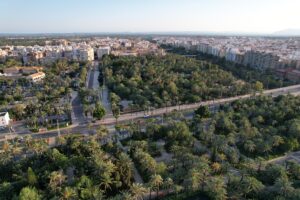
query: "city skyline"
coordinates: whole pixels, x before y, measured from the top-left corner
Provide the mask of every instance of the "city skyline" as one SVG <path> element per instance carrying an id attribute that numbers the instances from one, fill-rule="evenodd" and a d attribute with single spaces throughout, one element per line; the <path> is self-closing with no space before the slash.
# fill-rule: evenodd
<path id="1" fill-rule="evenodd" d="M 111 33 L 130 32 L 134 33 L 157 32 L 185 32 L 190 33 L 197 32 L 269 34 L 284 30 L 292 30 L 297 33 L 300 28 L 298 21 L 300 18 L 300 13 L 296 10 L 300 7 L 300 2 L 296 0 L 277 0 L 273 1 L 269 0 L 255 1 L 246 0 L 242 1 L 232 0 L 227 1 L 217 0 L 213 0 L 209 2 L 192 0 L 185 1 L 173 0 L 166 0 L 162 2 L 157 0 L 149 1 L 145 1 L 129 0 L 125 2 L 118 0 L 113 1 L 93 0 L 86 2 L 74 0 L 43 2 L 35 0 L 30 0 L 25 2 L 18 0 L 0 1 L 0 6 L 4 9 L 0 14 L 1 19 L 10 19 L 8 20 L 1 20 L 0 25 L 2 27 L 0 33 L 4 34 L 9 33 L 93 33 L 109 32 Z"/>

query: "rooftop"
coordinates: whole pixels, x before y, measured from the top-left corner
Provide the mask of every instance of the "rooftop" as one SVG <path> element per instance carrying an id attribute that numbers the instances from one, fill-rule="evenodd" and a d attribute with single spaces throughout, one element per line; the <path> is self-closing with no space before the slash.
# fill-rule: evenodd
<path id="1" fill-rule="evenodd" d="M 0 112 L 0 117 L 2 117 L 6 115 L 7 114 L 9 113 L 7 112 Z"/>

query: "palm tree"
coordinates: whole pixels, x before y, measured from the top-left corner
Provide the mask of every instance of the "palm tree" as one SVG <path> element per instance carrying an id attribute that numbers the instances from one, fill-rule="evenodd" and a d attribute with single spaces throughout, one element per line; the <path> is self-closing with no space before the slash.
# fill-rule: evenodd
<path id="1" fill-rule="evenodd" d="M 160 187 L 163 183 L 163 179 L 160 175 L 154 174 L 156 175 L 152 175 L 150 179 L 150 185 L 154 188 L 156 189 L 156 198 L 158 198 L 158 194 Z M 150 190 L 150 200 L 151 198 L 151 188 Z"/>
<path id="2" fill-rule="evenodd" d="M 45 125 L 45 121 L 47 121 L 45 119 L 47 115 L 47 113 L 43 111 L 40 112 L 40 116 L 41 116 L 43 121 L 43 125 Z M 47 124 L 46 123 L 46 125 L 47 125 Z"/>
<path id="3" fill-rule="evenodd" d="M 37 190 L 35 189 L 37 188 L 25 187 L 20 191 L 19 198 L 17 199 L 22 200 L 40 200 L 41 198 L 41 196 L 39 195 Z"/>
<path id="4" fill-rule="evenodd" d="M 62 170 L 58 171 L 54 171 L 50 174 L 50 178 L 49 187 L 55 192 L 61 189 L 62 184 L 65 182 L 66 178 L 66 177 L 63 172 Z"/>
<path id="5" fill-rule="evenodd" d="M 73 188 L 69 187 L 65 187 L 62 193 L 62 195 L 61 200 L 68 200 L 75 199 L 76 195 L 76 192 Z"/>
<path id="6" fill-rule="evenodd" d="M 109 173 L 105 172 L 101 175 L 101 182 L 100 186 L 102 186 L 105 192 L 106 191 L 109 189 L 111 189 L 111 186 L 113 182 L 112 178 Z"/>
<path id="7" fill-rule="evenodd" d="M 13 156 L 14 160 L 16 157 L 16 156 L 20 154 L 22 150 L 21 147 L 20 147 L 18 142 L 16 142 L 13 146 L 11 150 L 11 152 Z"/>
<path id="8" fill-rule="evenodd" d="M 131 194 L 133 195 L 133 199 L 137 200 L 142 199 L 143 199 L 143 197 L 148 191 L 142 184 L 138 183 L 133 183 L 133 184 L 130 189 Z"/>
<path id="9" fill-rule="evenodd" d="M 46 145 L 45 141 L 41 140 L 36 141 L 34 144 L 33 142 L 32 149 L 35 154 L 40 154 L 46 150 L 47 148 L 47 143 Z"/>
<path id="10" fill-rule="evenodd" d="M 5 141 L 2 146 L 2 150 L 6 153 L 10 152 L 11 151 L 11 147 L 10 143 L 9 143 L 6 141 Z"/>
<path id="11" fill-rule="evenodd" d="M 132 161 L 128 155 L 124 153 L 120 153 L 120 155 L 118 157 L 118 170 L 122 178 L 125 185 L 129 186 L 131 184 L 131 180 L 133 176 L 133 165 L 134 165 Z"/>
<path id="12" fill-rule="evenodd" d="M 164 184 L 165 189 L 167 190 L 167 194 L 171 193 L 170 192 L 170 190 L 174 185 L 174 183 L 172 179 L 168 177 L 169 178 L 165 179 Z"/>
<path id="13" fill-rule="evenodd" d="M 38 117 L 37 119 L 36 113 L 34 113 L 30 120 L 31 125 L 36 129 L 37 127 Z"/>
<path id="14" fill-rule="evenodd" d="M 260 172 L 262 168 L 265 163 L 263 162 L 265 161 L 262 157 L 258 157 L 255 161 L 256 161 L 257 164 L 258 162 L 257 172 Z"/>
<path id="15" fill-rule="evenodd" d="M 97 130 L 96 138 L 98 142 L 99 141 L 108 135 L 108 131 L 106 127 L 102 126 L 100 126 Z"/>
<path id="16" fill-rule="evenodd" d="M 93 187 L 90 189 L 90 193 L 89 193 L 92 198 L 90 199 L 95 199 L 99 200 L 97 199 L 101 200 L 106 198 L 105 197 L 104 192 L 97 187 Z"/>
<path id="17" fill-rule="evenodd" d="M 256 147 L 256 146 L 253 141 L 249 140 L 245 142 L 244 147 L 245 150 L 251 153 L 255 151 Z"/>
<path id="18" fill-rule="evenodd" d="M 262 151 L 268 155 L 270 151 L 271 153 L 272 151 L 272 145 L 268 143 L 264 143 L 262 146 Z"/>
<path id="19" fill-rule="evenodd" d="M 199 189 L 200 184 L 201 180 L 201 174 L 196 169 L 192 169 L 189 174 L 189 178 L 190 179 L 186 180 L 185 185 L 186 187 L 185 188 L 187 189 L 191 187 L 194 191 Z"/>
<path id="20" fill-rule="evenodd" d="M 273 145 L 272 143 L 273 147 L 277 147 L 282 144 L 284 144 L 284 139 L 280 136 L 277 135 L 272 137 Z"/>
<path id="21" fill-rule="evenodd" d="M 118 123 L 118 119 L 120 116 L 120 108 L 118 104 L 117 106 L 114 102 L 112 105 L 112 110 L 113 116 L 114 116 L 116 120 L 116 125 Z"/>
<path id="22" fill-rule="evenodd" d="M 62 136 L 57 138 L 56 139 L 57 144 L 62 145 L 66 144 L 66 138 Z"/>
<path id="23" fill-rule="evenodd" d="M 61 137 L 60 132 L 59 118 L 61 114 L 62 115 L 64 113 L 62 109 L 58 107 L 56 108 L 55 109 L 56 118 L 58 133 L 58 137 Z"/>
<path id="24" fill-rule="evenodd" d="M 24 141 L 25 139 L 25 147 L 27 151 L 31 151 L 32 149 L 33 144 L 33 140 L 31 136 L 29 135 L 30 136 L 25 136 Z"/>
<path id="25" fill-rule="evenodd" d="M 204 191 L 204 187 L 206 182 L 206 180 L 209 175 L 211 170 L 210 169 L 209 164 L 208 166 L 207 162 L 206 162 L 202 161 L 204 162 L 199 163 L 197 167 L 197 171 L 198 171 L 200 175 L 199 179 L 201 183 L 201 190 Z"/>
<path id="26" fill-rule="evenodd" d="M 131 192 L 126 191 L 124 192 L 122 192 L 121 195 L 116 196 L 112 199 L 115 200 L 113 199 L 120 200 L 132 200 L 133 198 L 132 194 L 129 193 Z"/>
<path id="27" fill-rule="evenodd" d="M 282 176 L 276 180 L 274 186 L 277 192 L 285 198 L 289 198 L 287 197 L 294 191 L 294 187 L 292 185 L 292 181 L 291 183 L 286 175 L 285 175 L 283 176 Z"/>
<path id="28" fill-rule="evenodd" d="M 2 159 L 0 161 L 5 164 L 6 163 L 10 162 L 12 158 L 11 153 L 11 145 L 6 141 L 5 141 L 2 146 L 2 151 L 3 149 L 4 153 L 0 158 Z"/>
<path id="29" fill-rule="evenodd" d="M 222 177 L 211 177 L 207 184 L 207 191 L 210 198 L 215 199 L 222 200 L 227 198 L 227 193 L 225 187 L 224 178 Z"/>
<path id="30" fill-rule="evenodd" d="M 221 169 L 221 167 L 222 167 L 219 163 L 215 162 L 214 163 L 213 162 L 211 166 L 214 172 L 214 173 L 218 173 Z"/>
<path id="31" fill-rule="evenodd" d="M 242 186 L 243 184 L 245 194 L 256 194 L 264 188 L 264 185 L 259 181 L 255 178 L 253 177 L 246 177 L 242 183 Z"/>

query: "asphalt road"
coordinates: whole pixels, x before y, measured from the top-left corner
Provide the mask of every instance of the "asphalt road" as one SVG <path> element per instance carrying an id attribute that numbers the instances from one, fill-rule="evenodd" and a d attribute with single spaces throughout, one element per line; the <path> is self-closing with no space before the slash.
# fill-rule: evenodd
<path id="1" fill-rule="evenodd" d="M 90 69 L 88 75 L 89 76 L 88 81 L 88 87 L 89 89 L 93 89 L 94 81 L 94 75 L 95 71 L 92 69 Z"/>
<path id="2" fill-rule="evenodd" d="M 72 111 L 74 116 L 72 116 L 73 125 L 74 124 L 78 124 L 85 121 L 85 117 L 83 113 L 83 108 L 81 104 L 80 98 L 79 98 L 77 90 L 76 92 L 75 90 L 72 94 Z"/>
<path id="3" fill-rule="evenodd" d="M 251 97 L 253 95 L 244 95 L 240 96 L 210 101 L 196 103 L 192 104 L 188 104 L 179 106 L 175 106 L 164 108 L 157 109 L 147 113 L 147 117 L 159 117 L 165 114 L 170 113 L 174 111 L 178 111 L 183 112 L 191 111 L 191 114 L 187 114 L 187 116 L 191 117 L 192 111 L 196 109 L 202 105 L 206 105 L 212 107 L 217 107 L 218 105 L 225 104 L 232 102 L 239 99 L 246 99 Z M 102 120 L 92 124 L 92 127 L 85 122 L 83 122 L 77 125 L 76 124 L 72 127 L 65 129 L 61 130 L 61 134 L 72 133 L 88 133 L 92 130 L 101 125 L 113 125 L 116 123 L 116 119 L 112 116 L 108 116 Z M 273 97 L 286 94 L 300 95 L 300 85 L 291 86 L 272 90 L 267 90 L 262 93 L 268 95 L 272 95 Z M 145 118 L 145 112 L 137 112 L 135 113 L 124 114 L 119 117 L 118 122 L 123 122 L 132 121 L 140 119 Z M 57 135 L 57 131 L 48 131 L 41 134 L 40 133 L 41 137 L 48 137 Z M 21 134 L 23 133 L 18 133 Z"/>
<path id="4" fill-rule="evenodd" d="M 181 111 L 194 110 L 198 108 L 200 106 L 216 106 L 218 105 L 230 103 L 237 100 L 242 99 L 246 99 L 251 98 L 252 95 L 248 94 L 249 95 L 245 95 L 227 98 L 196 103 L 177 106 L 173 106 L 164 108 L 156 109 L 150 112 L 146 113 L 147 117 L 150 116 L 157 116 L 173 112 L 174 111 Z M 299 95 L 300 93 L 300 85 L 293 85 L 295 86 L 290 86 L 288 87 L 270 90 L 263 91 L 263 94 L 267 95 L 271 95 L 274 97 L 281 95 L 284 95 L 290 93 L 290 94 Z M 141 112 L 131 113 L 122 115 L 118 118 L 118 122 L 128 121 L 140 118 L 144 118 L 145 116 L 145 112 Z M 97 123 L 99 124 L 106 125 L 110 124 L 114 124 L 116 123 L 116 119 L 114 117 L 110 116 L 104 119 L 100 122 Z M 256 94 L 259 95 L 259 93 Z"/>

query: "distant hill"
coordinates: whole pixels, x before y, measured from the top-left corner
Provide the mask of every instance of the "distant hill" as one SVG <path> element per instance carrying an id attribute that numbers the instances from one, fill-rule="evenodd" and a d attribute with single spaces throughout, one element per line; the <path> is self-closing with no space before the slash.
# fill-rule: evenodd
<path id="1" fill-rule="evenodd" d="M 300 29 L 288 29 L 284 30 L 278 31 L 274 33 L 273 34 L 273 35 L 280 36 L 300 36 Z"/>

